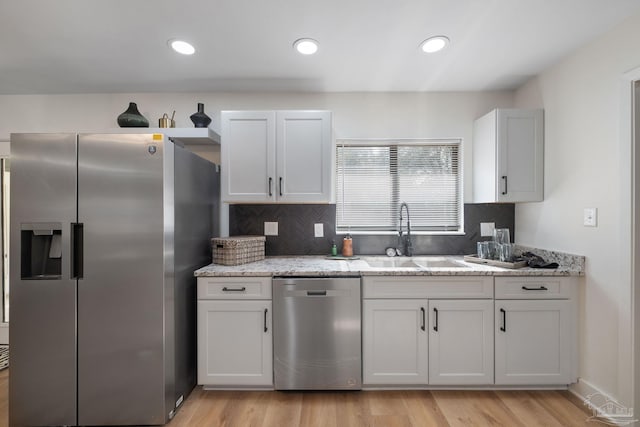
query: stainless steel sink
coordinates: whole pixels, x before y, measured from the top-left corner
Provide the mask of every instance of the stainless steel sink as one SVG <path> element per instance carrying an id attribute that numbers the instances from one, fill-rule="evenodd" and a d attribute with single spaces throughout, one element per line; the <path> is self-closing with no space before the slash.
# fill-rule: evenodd
<path id="1" fill-rule="evenodd" d="M 451 259 L 443 257 L 400 257 L 398 258 L 366 258 L 362 259 L 372 268 L 386 268 L 390 269 L 403 268 L 427 269 L 434 268 L 454 268 L 458 269 L 469 268 L 463 264 Z"/>
<path id="2" fill-rule="evenodd" d="M 363 259 L 370 267 L 375 268 L 418 268 L 420 267 L 409 258 L 398 258 L 378 259 L 374 258 L 372 259 Z"/>
<path id="3" fill-rule="evenodd" d="M 470 268 L 462 264 L 457 261 L 446 258 L 440 257 L 425 257 L 421 258 L 413 258 L 411 261 L 420 267 L 425 268 Z"/>

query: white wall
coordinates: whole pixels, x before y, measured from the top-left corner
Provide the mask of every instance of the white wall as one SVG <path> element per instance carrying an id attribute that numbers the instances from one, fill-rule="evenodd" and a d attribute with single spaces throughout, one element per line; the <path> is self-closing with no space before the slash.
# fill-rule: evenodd
<path id="1" fill-rule="evenodd" d="M 640 65 L 640 15 L 637 15 L 542 73 L 517 91 L 515 104 L 524 107 L 545 107 L 545 202 L 516 205 L 516 243 L 580 254 L 587 256 L 586 276 L 581 294 L 580 329 L 580 360 L 579 375 L 585 382 L 575 389 L 583 393 L 593 387 L 609 394 L 628 407 L 632 406 L 633 376 L 631 354 L 631 285 L 628 275 L 631 261 L 629 244 L 630 226 L 631 165 L 630 158 L 631 142 L 621 136 L 622 117 L 621 96 L 622 77 L 624 73 Z M 581 225 L 584 207 L 598 207 L 598 228 L 589 228 Z"/>
<path id="2" fill-rule="evenodd" d="M 469 180 L 465 186 L 465 200 L 470 201 L 472 196 L 471 175 L 471 141 L 473 120 L 496 107 L 510 107 L 513 102 L 513 91 L 466 93 L 331 93 L 327 94 L 257 93 L 155 94 L 120 94 L 0 96 L 0 141 L 7 140 L 11 132 L 40 132 L 90 130 L 103 130 L 117 127 L 116 116 L 127 108 L 129 101 L 136 102 L 141 113 L 155 126 L 162 115 L 176 110 L 176 127 L 193 127 L 188 116 L 196 111 L 196 102 L 205 103 L 205 111 L 213 120 L 211 127 L 219 131 L 220 110 L 247 109 L 327 109 L 333 111 L 334 136 L 338 138 L 347 137 L 371 138 L 462 137 L 464 142 L 465 177 Z"/>

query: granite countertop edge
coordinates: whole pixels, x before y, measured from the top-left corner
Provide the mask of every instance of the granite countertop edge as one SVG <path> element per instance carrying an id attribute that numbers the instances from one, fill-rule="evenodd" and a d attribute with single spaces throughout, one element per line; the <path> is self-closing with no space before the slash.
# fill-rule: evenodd
<path id="1" fill-rule="evenodd" d="M 465 268 L 372 268 L 364 260 L 340 260 L 328 259 L 323 256 L 286 256 L 268 257 L 260 261 L 232 266 L 210 264 L 195 271 L 193 276 L 200 277 L 260 277 L 291 276 L 327 277 L 370 276 L 472 276 L 584 276 L 584 257 L 566 254 L 561 254 L 554 257 L 555 262 L 559 261 L 560 267 L 556 269 L 529 268 L 511 269 L 478 264 L 464 261 L 462 256 L 456 256 L 446 255 L 437 257 L 450 259 L 462 264 Z M 362 256 L 369 259 L 374 256 Z"/>

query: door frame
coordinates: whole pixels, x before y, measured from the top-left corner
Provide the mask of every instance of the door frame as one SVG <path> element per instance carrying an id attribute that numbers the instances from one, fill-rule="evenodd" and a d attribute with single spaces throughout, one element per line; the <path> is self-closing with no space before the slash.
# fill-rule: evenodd
<path id="1" fill-rule="evenodd" d="M 631 402 L 637 413 L 640 409 L 640 259 L 640 194 L 640 66 L 623 74 L 621 88 L 621 145 L 623 192 L 629 197 L 622 197 L 623 202 L 621 219 L 622 231 L 621 235 L 622 253 L 628 255 L 627 261 L 622 263 L 622 271 L 623 277 L 629 285 L 629 306 L 621 309 L 621 319 L 626 316 L 628 320 L 621 322 L 618 360 L 625 363 L 617 365 L 631 367 L 632 375 L 627 372 L 618 372 L 618 378 L 624 382 L 623 377 L 631 378 L 628 391 L 631 395 Z"/>

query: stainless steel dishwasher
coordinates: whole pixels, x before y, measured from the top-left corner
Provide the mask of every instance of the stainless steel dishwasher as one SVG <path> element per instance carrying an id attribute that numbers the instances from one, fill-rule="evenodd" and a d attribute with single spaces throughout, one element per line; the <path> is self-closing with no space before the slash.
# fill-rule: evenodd
<path id="1" fill-rule="evenodd" d="M 361 346 L 361 286 L 360 278 L 275 278 L 273 282 L 273 325 L 274 347 L 274 370 L 275 388 L 279 390 L 305 390 L 362 389 Z"/>

